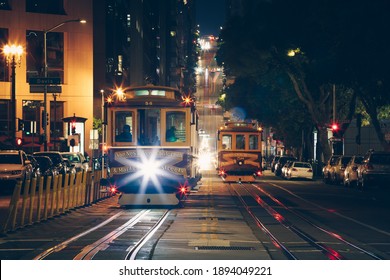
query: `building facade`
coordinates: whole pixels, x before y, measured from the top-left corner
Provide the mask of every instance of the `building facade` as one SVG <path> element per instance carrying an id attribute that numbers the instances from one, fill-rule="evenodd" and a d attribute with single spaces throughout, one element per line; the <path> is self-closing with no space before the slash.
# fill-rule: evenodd
<path id="1" fill-rule="evenodd" d="M 194 0 L 107 0 L 99 1 L 85 0 L 81 1 L 71 0 L 0 0 L 0 43 L 2 48 L 7 44 L 21 45 L 24 51 L 15 68 L 14 91 L 11 67 L 3 53 L 0 62 L 0 143 L 15 144 L 15 138 L 22 138 L 24 142 L 22 148 L 28 152 L 36 151 L 45 149 L 42 139 L 44 122 L 47 118 L 47 150 L 68 150 L 92 152 L 97 146 L 91 146 L 90 133 L 94 126 L 94 119 L 102 119 L 102 101 L 105 96 L 114 93 L 116 89 L 137 85 L 154 84 L 177 87 L 192 94 L 195 92 L 196 43 Z M 60 85 L 50 85 L 46 95 L 47 117 L 43 113 L 45 107 L 43 85 L 30 85 L 30 80 L 45 77 L 44 53 L 47 59 L 47 77 L 59 79 Z M 76 120 L 76 132 L 79 136 L 80 144 L 75 147 L 69 147 L 66 140 L 72 133 L 71 120 Z M 16 113 L 13 119 L 13 93 L 15 94 Z M 19 130 L 18 119 L 23 120 L 24 130 Z M 76 21 L 76 19 L 86 20 L 85 24 Z M 46 40 L 46 52 L 43 44 Z"/>
<path id="2" fill-rule="evenodd" d="M 92 0 L 77 1 L 73 0 L 55 0 L 51 1 L 35 0 L 0 0 L 0 43 L 2 48 L 7 44 L 16 44 L 22 46 L 23 52 L 15 68 L 15 79 L 13 83 L 10 67 L 2 53 L 0 77 L 0 138 L 3 143 L 14 141 L 11 136 L 12 118 L 11 102 L 12 84 L 16 84 L 14 89 L 16 108 L 16 118 L 24 121 L 24 130 L 18 130 L 20 121 L 16 120 L 16 137 L 22 137 L 24 142 L 23 149 L 29 152 L 43 149 L 42 140 L 44 116 L 42 113 L 44 109 L 44 93 L 43 86 L 39 84 L 32 88 L 29 83 L 31 78 L 37 78 L 44 77 L 44 57 L 46 53 L 47 63 L 47 77 L 60 79 L 60 91 L 54 87 L 49 87 L 46 95 L 47 103 L 47 150 L 69 149 L 63 141 L 71 132 L 68 124 L 63 122 L 63 118 L 74 116 L 85 118 L 85 122 L 77 123 L 76 133 L 80 134 L 81 144 L 76 148 L 83 152 L 88 145 L 89 131 L 92 127 L 93 111 L 93 29 Z M 46 52 L 44 44 L 44 33 L 46 33 Z M 82 19 L 87 22 L 83 25 L 77 20 Z"/>

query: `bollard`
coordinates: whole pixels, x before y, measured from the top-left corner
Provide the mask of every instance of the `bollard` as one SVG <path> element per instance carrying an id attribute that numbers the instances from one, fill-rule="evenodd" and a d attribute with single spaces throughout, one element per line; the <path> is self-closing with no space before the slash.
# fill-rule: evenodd
<path id="1" fill-rule="evenodd" d="M 37 215 L 37 221 L 39 222 L 41 219 L 42 203 L 43 195 L 44 177 L 41 177 L 39 183 L 38 194 L 38 198 Z"/>
<path id="2" fill-rule="evenodd" d="M 6 232 L 10 222 L 12 231 L 15 228 L 17 211 L 18 203 L 20 197 L 20 193 L 22 185 L 22 181 L 17 181 L 15 185 L 14 191 L 10 201 L 9 210 L 9 212 L 5 223 L 4 224 L 3 229 L 3 233 L 5 233 Z"/>
<path id="3" fill-rule="evenodd" d="M 30 186 L 31 180 L 30 179 L 28 180 L 24 180 L 23 186 L 24 186 L 23 192 L 22 203 L 22 211 L 21 215 L 20 226 L 24 226 L 25 219 L 27 207 L 27 202 L 29 195 L 30 190 Z"/>
<path id="4" fill-rule="evenodd" d="M 36 192 L 37 180 L 37 178 L 33 178 L 31 183 L 30 194 L 30 202 L 29 211 L 30 209 L 28 223 L 30 226 L 33 222 L 34 205 Z"/>
<path id="5" fill-rule="evenodd" d="M 44 209 L 43 220 L 47 220 L 48 216 L 49 207 L 50 191 L 51 184 L 52 178 L 52 176 L 48 176 L 44 185 L 45 196 L 44 197 Z"/>
<path id="6" fill-rule="evenodd" d="M 52 197 L 51 201 L 50 214 L 49 216 L 52 217 L 54 216 L 54 211 L 57 207 L 58 202 L 57 201 L 57 190 L 58 180 L 58 176 L 54 176 L 53 180 Z"/>

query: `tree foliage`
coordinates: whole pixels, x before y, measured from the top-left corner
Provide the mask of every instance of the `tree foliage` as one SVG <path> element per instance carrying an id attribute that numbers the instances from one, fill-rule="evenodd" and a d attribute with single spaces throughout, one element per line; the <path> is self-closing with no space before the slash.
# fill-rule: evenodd
<path id="1" fill-rule="evenodd" d="M 292 120 L 299 120 L 302 113 L 306 114 L 319 133 L 319 140 L 325 160 L 330 156 L 330 148 L 328 144 L 327 133 L 332 117 L 332 93 L 334 84 L 337 90 L 337 116 L 339 120 L 351 120 L 355 111 L 356 98 L 359 97 L 372 120 L 377 119 L 379 104 L 389 104 L 388 91 L 388 73 L 383 73 L 385 62 L 390 57 L 384 43 L 385 38 L 384 34 L 389 34 L 389 26 L 386 16 L 388 3 L 384 0 L 365 1 L 309 0 L 293 0 L 253 1 L 244 1 L 243 15 L 230 18 L 221 34 L 221 45 L 217 57 L 220 64 L 224 66 L 227 75 L 252 81 L 264 89 L 258 100 L 270 107 L 274 106 L 272 99 L 282 101 Z M 274 109 L 271 118 L 281 118 Z M 271 94 L 275 97 L 267 100 L 264 93 Z M 248 99 L 255 101 L 253 90 Z M 297 105 L 296 100 L 300 101 L 301 108 Z M 243 102 L 239 96 L 235 98 Z M 382 60 L 382 55 L 387 58 Z M 383 25 L 379 27 L 381 21 Z"/>

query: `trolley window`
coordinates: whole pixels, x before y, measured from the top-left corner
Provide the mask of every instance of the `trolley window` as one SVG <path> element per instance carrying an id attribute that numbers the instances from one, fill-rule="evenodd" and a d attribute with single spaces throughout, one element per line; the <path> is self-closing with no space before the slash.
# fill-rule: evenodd
<path id="1" fill-rule="evenodd" d="M 139 138 L 138 141 L 138 145 L 145 146 L 156 145 L 160 145 L 160 132 L 161 126 L 160 122 L 161 118 L 161 113 L 160 109 L 149 108 L 151 109 L 139 109 L 137 115 L 137 130 Z"/>
<path id="2" fill-rule="evenodd" d="M 223 135 L 222 138 L 222 149 L 225 150 L 231 150 L 232 146 L 232 135 Z"/>
<path id="3" fill-rule="evenodd" d="M 118 142 L 132 142 L 133 140 L 133 112 L 127 111 L 116 111 L 115 114 L 115 126 L 114 131 L 115 141 Z"/>
<path id="4" fill-rule="evenodd" d="M 241 150 L 245 149 L 245 135 L 241 134 L 237 134 L 236 137 L 236 149 Z"/>
<path id="5" fill-rule="evenodd" d="M 186 116 L 185 112 L 181 111 L 170 111 L 166 113 L 166 142 L 186 142 Z"/>
<path id="6" fill-rule="evenodd" d="M 259 145 L 259 139 L 258 135 L 249 135 L 249 150 L 257 150 L 259 146 L 258 143 Z"/>

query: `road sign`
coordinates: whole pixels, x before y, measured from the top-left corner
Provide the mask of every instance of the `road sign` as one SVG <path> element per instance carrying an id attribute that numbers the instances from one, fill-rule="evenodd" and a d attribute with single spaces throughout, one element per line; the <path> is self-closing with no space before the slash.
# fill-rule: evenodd
<path id="1" fill-rule="evenodd" d="M 44 93 L 44 85 L 30 85 L 30 93 Z M 62 88 L 61 86 L 49 85 L 47 87 L 47 93 L 60 93 L 62 92 Z"/>
<path id="2" fill-rule="evenodd" d="M 52 85 L 61 84 L 61 79 L 58 77 L 50 77 L 52 78 L 46 77 L 48 78 L 42 77 L 35 77 L 33 78 L 29 78 L 29 84 L 32 85 Z"/>

